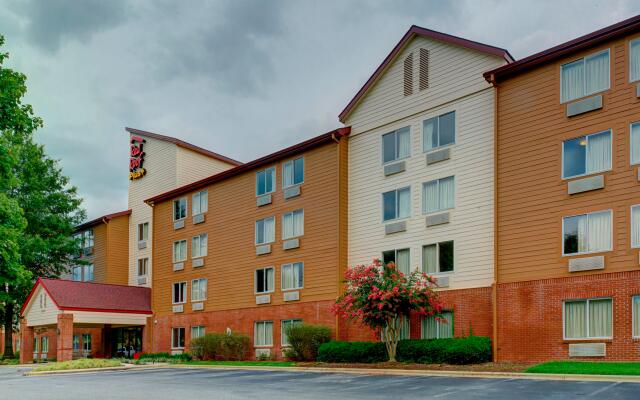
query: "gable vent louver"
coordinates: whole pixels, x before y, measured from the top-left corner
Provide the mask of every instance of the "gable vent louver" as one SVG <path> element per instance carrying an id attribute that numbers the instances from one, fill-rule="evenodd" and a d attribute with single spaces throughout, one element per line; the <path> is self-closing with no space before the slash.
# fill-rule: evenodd
<path id="1" fill-rule="evenodd" d="M 421 48 L 419 54 L 419 90 L 426 90 L 429 86 L 429 50 L 427 49 Z"/>
<path id="2" fill-rule="evenodd" d="M 411 53 L 404 59 L 404 96 L 410 96 L 413 92 L 413 53 Z"/>

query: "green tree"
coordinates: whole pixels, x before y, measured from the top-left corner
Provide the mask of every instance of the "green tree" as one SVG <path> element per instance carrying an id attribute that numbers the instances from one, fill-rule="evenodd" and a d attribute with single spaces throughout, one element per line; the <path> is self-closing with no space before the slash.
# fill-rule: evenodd
<path id="1" fill-rule="evenodd" d="M 35 279 L 42 277 L 56 277 L 74 263 L 81 246 L 72 236 L 74 229 L 84 218 L 84 212 L 80 207 L 81 202 L 75 187 L 71 186 L 67 177 L 63 175 L 58 163 L 47 156 L 42 145 L 35 143 L 33 137 L 34 132 L 43 125 L 42 120 L 35 115 L 31 106 L 22 102 L 27 90 L 25 75 L 3 66 L 9 54 L 0 52 L 0 137 L 7 148 L 6 153 L 12 156 L 6 158 L 8 184 L 1 190 L 7 199 L 6 213 L 11 215 L 12 225 L 19 233 L 20 240 L 10 247 L 18 252 L 13 274 L 7 276 L 2 297 L 5 334 L 5 357 L 12 356 L 12 329 L 16 321 L 16 309 L 25 299 Z M 0 48 L 4 43 L 4 38 L 0 35 Z M 23 218 L 23 225 L 16 221 Z"/>

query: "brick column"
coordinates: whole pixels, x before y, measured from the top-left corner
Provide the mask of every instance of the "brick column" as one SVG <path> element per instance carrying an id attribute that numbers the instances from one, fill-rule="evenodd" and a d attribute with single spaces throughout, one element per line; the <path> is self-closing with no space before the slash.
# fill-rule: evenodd
<path id="1" fill-rule="evenodd" d="M 143 328 L 142 335 L 142 351 L 145 353 L 149 353 L 154 352 L 153 340 L 154 318 L 153 316 L 146 319 L 146 324 Z"/>
<path id="2" fill-rule="evenodd" d="M 33 353 L 34 329 L 27 326 L 27 322 L 24 318 L 20 322 L 20 363 L 24 364 L 33 362 Z"/>
<path id="3" fill-rule="evenodd" d="M 57 325 L 57 362 L 73 360 L 73 314 L 58 314 Z"/>

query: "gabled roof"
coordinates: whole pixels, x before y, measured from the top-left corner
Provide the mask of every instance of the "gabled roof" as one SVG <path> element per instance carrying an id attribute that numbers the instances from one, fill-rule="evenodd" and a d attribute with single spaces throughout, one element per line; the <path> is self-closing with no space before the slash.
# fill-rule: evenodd
<path id="1" fill-rule="evenodd" d="M 195 152 L 218 160 L 235 166 L 242 165 L 242 162 L 230 158 L 208 150 L 176 138 L 133 128 L 125 127 L 126 131 L 132 134 L 145 136 L 154 139 L 172 143 L 178 146 Z"/>
<path id="2" fill-rule="evenodd" d="M 19 312 L 22 316 L 36 290 L 41 285 L 59 310 L 125 313 L 151 314 L 151 288 L 74 281 L 58 279 L 39 278 Z"/>
<path id="3" fill-rule="evenodd" d="M 145 202 L 152 205 L 156 203 L 170 199 L 180 195 L 241 174 L 256 168 L 267 165 L 317 147 L 333 141 L 339 141 L 342 137 L 347 136 L 350 132 L 350 126 L 343 128 L 339 128 L 308 140 L 289 147 L 263 157 L 224 171 L 203 179 L 166 192 L 145 200 Z"/>
<path id="4" fill-rule="evenodd" d="M 551 62 L 566 56 L 611 40 L 624 35 L 640 30 L 640 15 L 639 15 L 601 29 L 524 58 L 520 60 L 484 73 L 485 79 L 491 83 L 497 83 L 508 78 L 536 67 L 542 64 Z"/>
<path id="5" fill-rule="evenodd" d="M 122 211 L 105 215 L 76 226 L 75 232 L 78 232 L 99 225 L 103 223 L 107 223 L 111 220 L 118 217 L 132 214 L 131 213 L 131 210 Z"/>
<path id="6" fill-rule="evenodd" d="M 477 51 L 500 57 L 509 63 L 514 61 L 514 59 L 507 50 L 497 47 L 458 37 L 440 32 L 412 25 L 402 38 L 365 83 L 339 115 L 339 120 L 344 123 L 346 118 L 361 99 L 382 75 L 399 54 L 410 41 L 417 36 L 428 38 L 468 48 Z"/>

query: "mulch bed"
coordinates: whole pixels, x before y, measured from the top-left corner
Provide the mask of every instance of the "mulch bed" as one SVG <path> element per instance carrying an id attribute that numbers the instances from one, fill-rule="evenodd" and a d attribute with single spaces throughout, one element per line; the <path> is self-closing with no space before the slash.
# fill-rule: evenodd
<path id="1" fill-rule="evenodd" d="M 391 369 L 418 370 L 464 371 L 485 372 L 522 372 L 534 364 L 497 363 L 488 363 L 467 365 L 431 364 L 420 364 L 394 363 L 386 362 L 382 363 L 360 364 L 356 363 L 352 364 L 346 363 L 343 364 L 337 363 L 301 362 L 297 362 L 296 366 L 305 367 L 345 368 Z"/>

